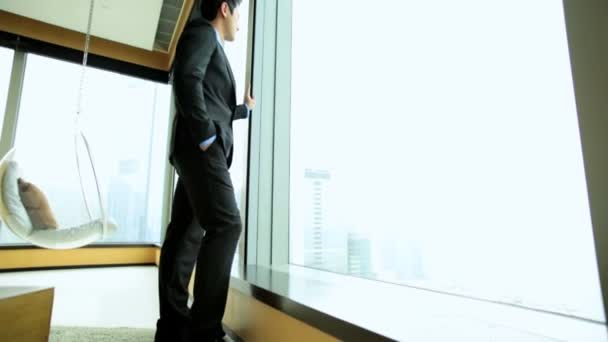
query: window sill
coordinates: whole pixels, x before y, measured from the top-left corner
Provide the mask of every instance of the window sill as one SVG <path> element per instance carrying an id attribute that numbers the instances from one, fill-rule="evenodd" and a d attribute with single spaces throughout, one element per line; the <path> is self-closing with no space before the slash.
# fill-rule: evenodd
<path id="1" fill-rule="evenodd" d="M 69 268 L 132 266 L 137 265 L 157 265 L 160 252 L 159 247 L 149 244 L 111 244 L 101 245 L 97 244 L 76 249 L 60 250 L 51 250 L 29 245 L 6 245 L 0 247 L 0 272 L 9 272 Z"/>
<path id="2" fill-rule="evenodd" d="M 289 265 L 285 267 L 271 269 L 250 265 L 242 275 L 232 277 L 231 287 L 328 334 L 343 340 L 372 341 L 392 340 L 417 341 L 552 341 L 559 340 L 608 342 L 608 331 L 604 324 L 511 306 L 436 293 L 428 291 Z"/>
<path id="3" fill-rule="evenodd" d="M 95 243 L 80 247 L 80 249 L 91 248 L 139 248 L 156 247 L 160 248 L 160 244 L 153 242 L 139 242 L 131 243 L 127 242 L 123 243 L 119 242 L 110 242 L 108 243 Z M 15 250 L 30 249 L 49 250 L 49 249 L 37 246 L 30 243 L 5 243 L 0 245 L 0 250 Z"/>

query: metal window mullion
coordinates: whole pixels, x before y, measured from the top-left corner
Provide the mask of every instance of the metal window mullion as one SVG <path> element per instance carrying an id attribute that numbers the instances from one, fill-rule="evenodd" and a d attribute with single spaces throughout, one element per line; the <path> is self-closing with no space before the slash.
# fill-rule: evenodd
<path id="1" fill-rule="evenodd" d="M 254 27 L 254 32 L 250 34 L 255 41 L 256 46 L 252 54 L 253 61 L 252 70 L 253 75 L 252 82 L 252 89 L 257 100 L 257 106 L 255 111 L 251 115 L 249 126 L 249 133 L 247 183 L 247 208 L 246 219 L 245 266 L 249 264 L 255 265 L 257 261 L 257 225 L 258 203 L 259 167 L 259 156 L 260 114 L 262 111 L 263 104 L 261 100 L 261 88 L 263 52 L 263 37 L 259 32 L 263 32 L 264 20 L 264 11 L 263 11 L 265 0 L 256 0 L 254 6 L 250 7 L 250 20 L 252 11 L 256 13 Z"/>
<path id="2" fill-rule="evenodd" d="M 276 60 L 276 81 L 275 104 L 274 131 L 273 189 L 272 246 L 272 266 L 282 266 L 289 263 L 289 226 L 290 180 L 290 143 L 291 85 L 291 56 L 292 0 L 282 0 L 278 2 L 277 15 Z"/>
<path id="3" fill-rule="evenodd" d="M 254 63 L 253 67 L 254 75 L 253 85 L 258 105 L 251 119 L 250 136 L 248 197 L 247 238 L 247 264 L 269 266 L 271 259 L 270 249 L 271 243 L 271 233 L 272 177 L 273 139 L 275 78 L 276 18 L 276 0 L 258 0 L 256 3 Z"/>
<path id="4" fill-rule="evenodd" d="M 3 124 L 2 129 L 2 134 L 0 140 L 0 156 L 4 156 L 14 145 L 16 134 L 21 98 L 23 88 L 27 58 L 27 54 L 23 51 L 15 50 L 14 54 L 7 99 Z"/>
<path id="5" fill-rule="evenodd" d="M 592 0 L 586 1 L 564 0 L 564 13 L 569 44 L 572 72 L 587 185 L 590 211 L 592 223 L 599 276 L 603 299 L 604 319 L 608 318 L 608 233 L 606 229 L 608 225 L 608 154 L 605 149 L 608 144 L 608 121 L 606 117 L 608 109 L 608 97 L 606 93 L 608 86 L 608 19 L 608 8 L 605 4 L 605 0 Z"/>

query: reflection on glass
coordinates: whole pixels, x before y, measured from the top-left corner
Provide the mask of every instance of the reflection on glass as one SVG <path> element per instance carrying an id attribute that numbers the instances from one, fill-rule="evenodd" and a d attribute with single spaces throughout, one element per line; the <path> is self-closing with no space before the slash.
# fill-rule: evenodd
<path id="1" fill-rule="evenodd" d="M 290 263 L 392 282 L 413 285 L 604 321 L 587 196 L 563 12 L 561 2 L 541 1 L 389 1 L 383 3 L 383 25 L 379 28 L 364 24 L 370 20 L 369 7 L 345 1 L 293 0 L 290 223 Z M 330 33 L 316 22 L 334 22 Z"/>

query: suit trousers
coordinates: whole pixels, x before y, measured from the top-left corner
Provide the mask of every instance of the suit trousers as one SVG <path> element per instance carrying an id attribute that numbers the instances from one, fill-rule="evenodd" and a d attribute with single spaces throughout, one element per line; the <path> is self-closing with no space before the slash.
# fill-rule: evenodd
<path id="1" fill-rule="evenodd" d="M 173 163 L 179 176 L 173 202 L 171 218 L 161 250 L 159 269 L 159 288 L 160 318 L 157 324 L 156 342 L 163 341 L 213 340 L 224 335 L 221 323 L 225 311 L 231 268 L 242 227 L 241 219 L 228 169 L 229 167 L 222 140 L 218 138 L 205 152 L 194 146 L 182 149 L 173 156 Z M 194 299 L 192 307 L 188 308 L 188 286 L 195 263 L 196 267 L 193 293 Z"/>

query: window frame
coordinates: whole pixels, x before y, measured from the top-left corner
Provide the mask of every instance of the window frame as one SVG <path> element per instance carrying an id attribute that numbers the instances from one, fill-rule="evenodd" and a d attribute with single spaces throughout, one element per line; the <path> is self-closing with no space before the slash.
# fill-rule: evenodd
<path id="1" fill-rule="evenodd" d="M 9 84 L 3 125 L 2 128 L 2 134 L 0 138 L 0 156 L 4 156 L 14 145 L 14 141 L 16 136 L 16 132 L 19 110 L 25 75 L 27 60 L 27 54 L 21 50 L 15 49 L 14 52 Z"/>
<path id="2" fill-rule="evenodd" d="M 608 121 L 604 119 L 608 105 L 608 98 L 600 89 L 608 89 L 608 23 L 605 19 L 606 11 L 596 9 L 605 8 L 601 0 L 593 0 L 592 4 L 573 1 L 563 1 L 572 73 L 586 179 L 590 212 L 602 295 L 605 318 L 608 322 L 608 229 L 608 189 L 608 155 L 602 147 L 608 146 Z"/>

